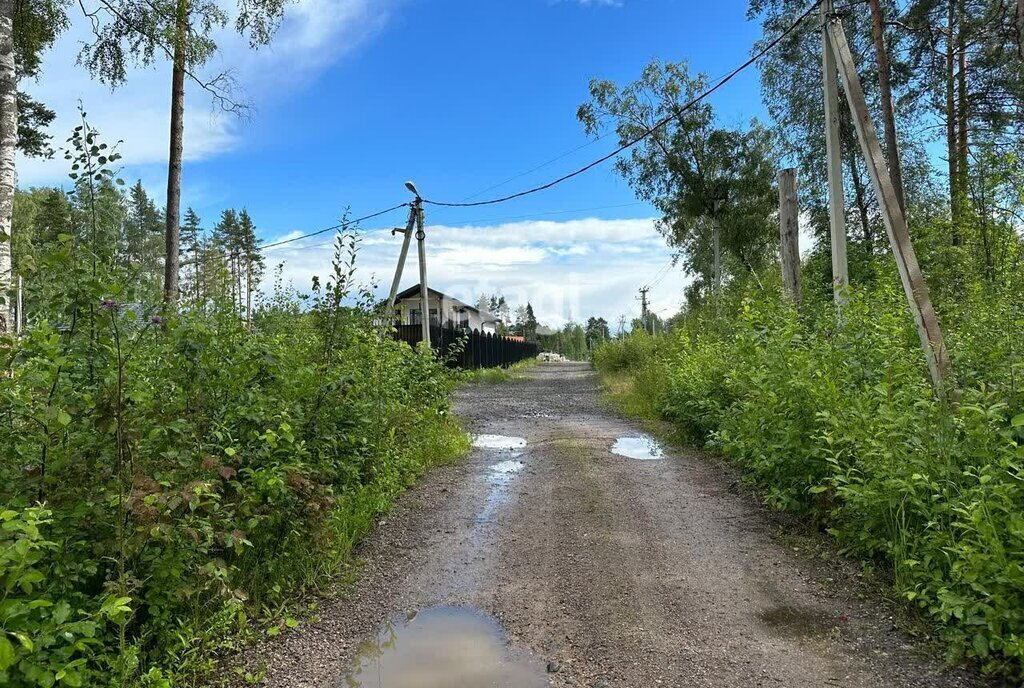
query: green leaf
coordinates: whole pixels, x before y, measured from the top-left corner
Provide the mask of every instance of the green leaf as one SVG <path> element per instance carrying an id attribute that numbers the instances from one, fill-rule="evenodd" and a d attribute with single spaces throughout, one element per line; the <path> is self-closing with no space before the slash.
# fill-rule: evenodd
<path id="1" fill-rule="evenodd" d="M 5 671 L 14 664 L 16 658 L 14 646 L 6 636 L 0 636 L 0 671 Z"/>
<path id="2" fill-rule="evenodd" d="M 1011 421 L 1011 426 L 1016 427 L 1020 427 L 1024 426 L 1024 413 L 1020 413 L 1013 417 Z"/>
<path id="3" fill-rule="evenodd" d="M 24 648 L 30 652 L 34 651 L 34 643 L 30 637 L 22 633 L 12 631 L 12 633 L 18 640 Z"/>

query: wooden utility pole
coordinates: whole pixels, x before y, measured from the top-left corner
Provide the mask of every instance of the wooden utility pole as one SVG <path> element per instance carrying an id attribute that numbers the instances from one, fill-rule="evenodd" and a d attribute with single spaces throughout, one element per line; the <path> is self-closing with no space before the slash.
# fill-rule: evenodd
<path id="1" fill-rule="evenodd" d="M 393 321 L 395 302 L 408 252 L 411 241 L 414 231 L 417 218 L 417 208 L 414 203 L 410 208 L 410 212 L 405 229 L 396 228 L 392 230 L 392 237 L 397 232 L 404 232 L 404 238 L 394 277 L 391 287 L 388 301 L 387 310 L 389 319 Z"/>
<path id="2" fill-rule="evenodd" d="M 908 303 L 913 315 L 934 387 L 937 393 L 942 394 L 951 371 L 951 364 L 939 323 L 931 301 L 928 288 L 917 261 L 904 216 L 898 200 L 866 101 L 854 61 L 842 25 L 833 15 L 826 22 L 828 41 L 839 70 L 840 79 L 852 114 L 856 131 L 883 218 Z"/>
<path id="3" fill-rule="evenodd" d="M 824 0 L 821 5 L 825 119 L 830 232 L 833 286 L 834 299 L 841 319 L 841 308 L 846 300 L 846 291 L 849 283 L 847 253 L 847 239 L 840 134 L 837 70 L 827 34 L 827 26 L 832 10 L 832 0 Z"/>
<path id="4" fill-rule="evenodd" d="M 785 168 L 778 171 L 779 216 L 781 265 L 784 290 L 798 307 L 800 301 L 800 269 L 798 203 L 797 199 L 796 172 L 795 168 Z"/>
<path id="5" fill-rule="evenodd" d="M 646 331 L 650 329 L 653 335 L 653 325 L 649 325 L 648 305 L 647 296 L 650 288 L 646 286 L 639 289 L 641 301 L 641 317 L 643 326 Z"/>
<path id="6" fill-rule="evenodd" d="M 431 343 L 429 297 L 427 282 L 424 221 L 424 216 L 421 197 L 417 197 L 413 204 L 416 212 L 416 236 L 418 247 L 421 304 L 422 339 L 429 347 Z"/>

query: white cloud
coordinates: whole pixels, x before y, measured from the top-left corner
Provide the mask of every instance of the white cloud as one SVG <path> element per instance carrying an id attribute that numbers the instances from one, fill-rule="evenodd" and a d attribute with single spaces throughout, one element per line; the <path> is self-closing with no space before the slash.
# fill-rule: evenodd
<path id="1" fill-rule="evenodd" d="M 472 304 L 481 293 L 502 293 L 514 304 L 531 303 L 541 323 L 557 327 L 571 319 L 577 321 L 600 315 L 614 324 L 624 315 L 627 322 L 640 314 L 637 289 L 661 272 L 665 273 L 651 289 L 652 309 L 665 317 L 676 311 L 683 297 L 683 289 L 689 280 L 679 268 L 664 269 L 671 256 L 651 219 L 610 220 L 591 218 L 567 221 L 535 221 L 465 227 L 427 225 L 428 284 Z M 285 261 L 284 277 L 302 290 L 307 288 L 313 275 L 325 276 L 330 267 L 331 245 L 322 237 L 267 250 L 268 266 Z M 358 256 L 358 279 L 365 283 L 376 282 L 378 296 L 384 296 L 392 278 L 402 239 L 382 231 L 367 231 Z M 416 251 L 413 245 L 403 276 L 402 288 L 418 283 Z M 268 239 L 268 243 L 298 235 L 293 233 Z"/>
<path id="2" fill-rule="evenodd" d="M 237 83 L 237 98 L 258 108 L 302 87 L 333 62 L 377 33 L 386 22 L 392 5 L 399 0 L 300 0 L 286 6 L 284 22 L 271 45 L 258 51 L 250 50 L 247 41 L 228 27 L 215 34 L 221 52 L 196 72 L 202 79 L 229 70 Z M 62 145 L 70 130 L 78 124 L 77 104 L 83 102 L 91 122 L 108 140 L 121 139 L 122 164 L 129 168 L 166 164 L 168 145 L 170 75 L 168 62 L 163 58 L 150 68 L 130 68 L 126 84 L 114 90 L 88 77 L 86 70 L 75 63 L 82 42 L 89 39 L 89 27 L 72 9 L 73 25 L 46 55 L 40 81 L 23 83 L 22 88 L 56 111 L 58 116 L 51 128 L 55 143 Z M 191 81 L 186 87 L 185 162 L 207 159 L 238 147 L 244 140 L 238 133 L 245 121 L 215 109 L 206 93 Z M 54 161 L 19 159 L 19 184 L 25 186 L 66 181 L 67 164 L 59 154 Z M 145 174 L 133 168 L 132 174 Z"/>

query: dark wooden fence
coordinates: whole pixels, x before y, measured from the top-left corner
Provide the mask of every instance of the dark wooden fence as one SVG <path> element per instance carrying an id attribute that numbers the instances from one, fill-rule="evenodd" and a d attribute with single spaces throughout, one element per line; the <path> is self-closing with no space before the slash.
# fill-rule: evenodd
<path id="1" fill-rule="evenodd" d="M 539 347 L 536 343 L 522 342 L 506 337 L 484 333 L 474 330 L 431 325 L 431 345 L 438 355 L 452 366 L 467 369 L 506 366 L 538 355 Z M 395 338 L 413 345 L 422 340 L 421 325 L 397 325 Z"/>

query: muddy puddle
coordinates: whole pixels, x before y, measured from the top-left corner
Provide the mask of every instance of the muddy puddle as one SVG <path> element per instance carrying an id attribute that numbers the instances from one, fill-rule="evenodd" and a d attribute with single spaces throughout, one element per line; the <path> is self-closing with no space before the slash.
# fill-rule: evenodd
<path id="1" fill-rule="evenodd" d="M 623 436 L 616 439 L 612 448 L 612 453 L 629 458 L 639 460 L 656 460 L 664 458 L 663 448 L 659 442 L 649 435 L 640 435 L 636 436 Z"/>
<path id="2" fill-rule="evenodd" d="M 472 436 L 472 445 L 477 448 L 488 449 L 502 451 L 514 451 L 526 448 L 526 441 L 524 438 L 491 434 L 478 434 Z"/>
<path id="3" fill-rule="evenodd" d="M 783 636 L 799 638 L 822 635 L 830 631 L 833 626 L 832 620 L 824 616 L 817 610 L 802 608 L 790 605 L 780 605 L 758 613 L 758 618 L 774 632 Z"/>
<path id="4" fill-rule="evenodd" d="M 548 684 L 543 666 L 529 655 L 510 653 L 503 629 L 494 619 L 476 610 L 463 607 L 434 607 L 383 625 L 374 639 L 363 644 L 348 673 L 336 684 L 336 688 L 540 688 Z"/>

